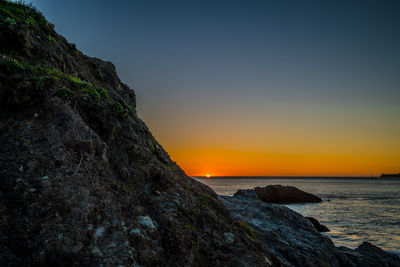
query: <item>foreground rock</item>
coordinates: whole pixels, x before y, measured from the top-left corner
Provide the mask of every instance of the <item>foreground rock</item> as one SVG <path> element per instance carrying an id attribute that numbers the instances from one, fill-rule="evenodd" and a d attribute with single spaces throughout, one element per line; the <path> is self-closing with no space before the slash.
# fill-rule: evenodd
<path id="1" fill-rule="evenodd" d="M 378 247 L 375 246 L 368 242 L 363 242 L 359 247 L 354 250 L 344 247 L 337 248 L 348 257 L 355 265 L 360 266 L 385 266 L 396 267 L 400 266 L 400 258 L 396 255 L 386 252 Z"/>
<path id="2" fill-rule="evenodd" d="M 306 217 L 304 218 L 308 219 L 319 232 L 328 232 L 330 231 L 329 228 L 324 225 L 320 224 L 318 220 L 312 217 Z"/>
<path id="3" fill-rule="evenodd" d="M 322 201 L 322 199 L 312 194 L 308 193 L 296 188 L 291 186 L 273 185 L 269 185 L 265 187 L 257 187 L 253 189 L 257 194 L 258 198 L 263 201 L 269 203 L 285 204 L 306 203 L 317 203 Z"/>
<path id="4" fill-rule="evenodd" d="M 276 256 L 283 266 L 400 266 L 400 258 L 393 254 L 388 253 L 368 243 L 363 243 L 360 247 L 355 250 L 342 247 L 336 248 L 331 240 L 325 235 L 319 233 L 310 221 L 299 214 L 284 206 L 271 204 L 266 203 L 251 197 L 245 197 L 236 195 L 235 197 L 223 196 L 219 197 L 228 209 L 234 219 L 241 221 L 241 226 L 247 229 L 247 233 L 252 236 L 257 243 L 272 254 Z"/>
<path id="5" fill-rule="evenodd" d="M 0 266 L 247 266 L 280 266 L 279 261 L 261 246 L 252 240 L 228 212 L 211 189 L 188 177 L 170 158 L 136 114 L 135 93 L 119 80 L 113 64 L 99 59 L 87 57 L 54 31 L 53 27 L 34 9 L 19 3 L 0 1 L 0 241 Z"/>

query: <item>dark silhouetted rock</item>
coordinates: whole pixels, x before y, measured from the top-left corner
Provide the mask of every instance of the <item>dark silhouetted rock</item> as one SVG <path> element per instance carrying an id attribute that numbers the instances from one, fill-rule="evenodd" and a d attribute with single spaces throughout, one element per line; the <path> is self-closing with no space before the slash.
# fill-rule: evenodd
<path id="1" fill-rule="evenodd" d="M 273 185 L 269 185 L 265 187 L 259 187 L 253 188 L 257 194 L 259 199 L 265 202 L 270 203 L 283 204 L 306 203 L 317 203 L 322 201 L 321 198 L 291 186 Z"/>
<path id="2" fill-rule="evenodd" d="M 304 217 L 309 220 L 319 232 L 328 232 L 330 231 L 329 228 L 324 225 L 320 224 L 318 220 L 312 217 Z"/>
<path id="3" fill-rule="evenodd" d="M 145 124 L 136 114 L 136 101 L 134 91 L 121 82 L 112 63 L 85 56 L 56 32 L 50 23 L 32 7 L 10 1 L 0 1 L 0 235 L 0 266 L 280 266 L 274 256 L 257 244 L 243 231 L 238 230 L 238 222 L 233 220 L 214 192 L 208 187 L 187 176 L 169 156 L 155 139 Z"/>
<path id="4" fill-rule="evenodd" d="M 396 174 L 381 174 L 381 176 L 379 177 L 384 178 L 400 178 L 400 173 Z"/>
<path id="5" fill-rule="evenodd" d="M 363 242 L 359 247 L 354 250 L 346 247 L 338 247 L 338 250 L 350 260 L 353 264 L 352 266 L 360 266 L 393 267 L 400 267 L 400 257 L 394 254 L 385 251 L 376 246 L 375 246 L 368 242 Z"/>

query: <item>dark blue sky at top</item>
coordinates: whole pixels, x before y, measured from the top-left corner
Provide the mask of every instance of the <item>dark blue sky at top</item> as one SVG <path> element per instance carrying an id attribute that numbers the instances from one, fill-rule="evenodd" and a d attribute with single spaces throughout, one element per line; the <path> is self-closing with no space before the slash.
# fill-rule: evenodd
<path id="1" fill-rule="evenodd" d="M 182 113 L 201 113 L 204 109 L 221 112 L 226 107 L 235 105 L 243 109 L 270 106 L 290 106 L 294 109 L 299 107 L 332 105 L 345 106 L 350 110 L 354 107 L 367 105 L 399 114 L 400 82 L 400 1 L 143 1 L 56 1 L 34 0 L 33 2 L 55 26 L 56 30 L 86 54 L 111 61 L 115 64 L 122 80 L 136 91 L 139 113 L 151 124 L 161 120 L 167 120 Z M 257 117 L 257 110 L 249 113 Z M 384 111 L 378 116 L 385 117 Z"/>

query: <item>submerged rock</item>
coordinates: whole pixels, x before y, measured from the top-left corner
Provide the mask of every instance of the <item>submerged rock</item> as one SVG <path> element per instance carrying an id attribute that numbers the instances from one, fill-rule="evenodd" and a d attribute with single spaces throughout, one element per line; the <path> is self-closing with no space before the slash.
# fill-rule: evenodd
<path id="1" fill-rule="evenodd" d="M 254 189 L 257 194 L 258 198 L 263 201 L 269 203 L 284 204 L 307 203 L 317 203 L 322 201 L 322 199 L 312 194 L 308 193 L 296 188 L 291 186 L 273 185 L 269 185 L 265 187 L 255 187 Z"/>

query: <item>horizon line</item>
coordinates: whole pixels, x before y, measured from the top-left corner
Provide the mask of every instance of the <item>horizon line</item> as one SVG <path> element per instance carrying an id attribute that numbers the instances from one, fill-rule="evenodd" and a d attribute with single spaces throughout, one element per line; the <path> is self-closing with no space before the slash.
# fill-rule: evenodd
<path id="1" fill-rule="evenodd" d="M 384 177 L 373 175 L 307 175 L 255 175 L 250 175 L 246 176 L 240 175 L 235 175 L 229 176 L 231 175 L 211 176 L 207 177 L 209 176 L 202 175 L 198 176 L 194 175 L 195 176 L 191 175 L 188 177 L 197 178 L 203 178 L 207 179 L 218 178 L 383 178 L 381 179 L 390 178 L 398 178 L 400 177 L 392 176 Z"/>

